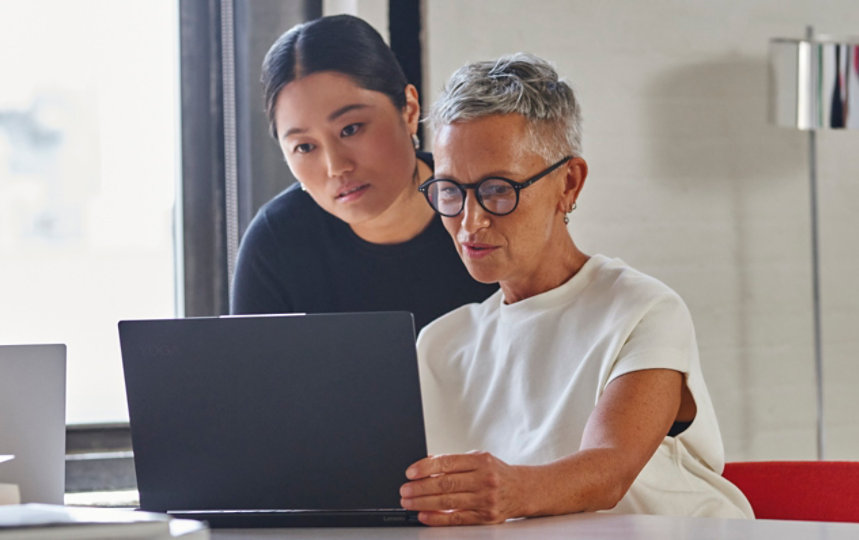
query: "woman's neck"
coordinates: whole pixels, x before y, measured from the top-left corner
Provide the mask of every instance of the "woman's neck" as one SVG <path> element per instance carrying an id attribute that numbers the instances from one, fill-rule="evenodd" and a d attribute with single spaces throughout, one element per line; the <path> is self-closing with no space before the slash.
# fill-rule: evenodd
<path id="1" fill-rule="evenodd" d="M 550 260 L 542 261 L 537 272 L 518 280 L 501 281 L 499 284 L 504 294 L 504 304 L 511 304 L 556 288 L 570 280 L 584 265 L 591 257 L 580 251 L 570 237 L 558 250 L 549 250 L 558 253 L 557 257 Z"/>
<path id="2" fill-rule="evenodd" d="M 434 216 L 434 212 L 417 189 L 418 184 L 431 176 L 432 172 L 428 165 L 418 158 L 416 174 L 410 181 L 408 186 L 386 211 L 377 217 L 362 223 L 349 224 L 357 236 L 368 242 L 380 244 L 393 244 L 402 243 L 412 239 L 422 232 L 428 225 Z"/>

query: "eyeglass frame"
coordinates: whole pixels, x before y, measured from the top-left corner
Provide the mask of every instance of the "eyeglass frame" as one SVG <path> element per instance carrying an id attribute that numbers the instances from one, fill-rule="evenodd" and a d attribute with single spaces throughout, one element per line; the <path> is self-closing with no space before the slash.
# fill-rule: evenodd
<path id="1" fill-rule="evenodd" d="M 423 193 L 428 203 L 435 213 L 445 217 L 455 217 L 461 214 L 465 208 L 467 189 L 473 189 L 478 203 L 487 212 L 496 216 L 505 216 L 510 214 L 518 207 L 520 191 L 553 172 L 575 157 L 571 155 L 565 157 L 529 178 L 521 182 L 498 176 L 488 176 L 476 182 L 465 184 L 446 178 L 430 178 L 418 186 L 418 190 Z M 510 211 L 503 213 L 498 213 L 488 209 L 484 204 L 479 189 L 481 185 L 490 180 L 499 180 L 509 184 L 515 191 L 515 201 Z M 461 208 L 455 214 L 444 214 L 435 207 L 430 199 L 429 189 L 432 184 L 443 181 L 450 182 L 458 188 L 462 195 Z"/>

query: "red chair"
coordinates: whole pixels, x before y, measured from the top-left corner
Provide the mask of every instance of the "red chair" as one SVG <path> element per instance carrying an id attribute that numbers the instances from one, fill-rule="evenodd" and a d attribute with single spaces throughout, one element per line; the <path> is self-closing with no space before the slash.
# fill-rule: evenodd
<path id="1" fill-rule="evenodd" d="M 747 497 L 758 519 L 848 522 L 859 522 L 859 462 L 831 461 L 763 461 L 759 462 L 734 462 L 726 463 L 723 476 L 737 486 Z"/>

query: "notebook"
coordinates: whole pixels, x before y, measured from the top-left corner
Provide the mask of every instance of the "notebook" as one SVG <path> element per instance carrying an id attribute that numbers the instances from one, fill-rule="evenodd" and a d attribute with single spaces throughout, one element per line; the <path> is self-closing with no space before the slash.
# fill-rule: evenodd
<path id="1" fill-rule="evenodd" d="M 21 503 L 63 504 L 65 483 L 66 346 L 61 344 L 37 344 L 33 345 L 0 345 L 0 455 L 13 455 L 12 459 L 0 464 L 0 484 L 17 485 Z"/>
<path id="2" fill-rule="evenodd" d="M 416 514 L 399 507 L 399 488 L 405 481 L 405 467 L 426 455 L 413 318 L 408 312 L 378 312 L 370 313 L 310 314 L 121 321 L 119 330 L 141 509 L 208 521 L 211 527 L 352 526 L 417 524 Z"/>

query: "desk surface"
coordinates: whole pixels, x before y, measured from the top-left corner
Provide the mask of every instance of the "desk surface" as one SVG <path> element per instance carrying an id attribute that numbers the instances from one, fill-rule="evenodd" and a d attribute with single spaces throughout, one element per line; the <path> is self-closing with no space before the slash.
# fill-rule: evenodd
<path id="1" fill-rule="evenodd" d="M 414 539 L 427 540 L 440 539 L 543 540 L 561 539 L 638 540 L 663 540 L 667 539 L 692 540 L 855 540 L 859 537 L 859 524 L 762 520 L 734 520 L 637 515 L 579 514 L 565 516 L 519 520 L 493 526 L 442 528 L 417 527 L 348 529 L 344 528 L 308 529 L 275 529 L 211 530 L 211 540 L 268 539 L 289 539 L 296 538 L 326 540 L 365 539 Z"/>

